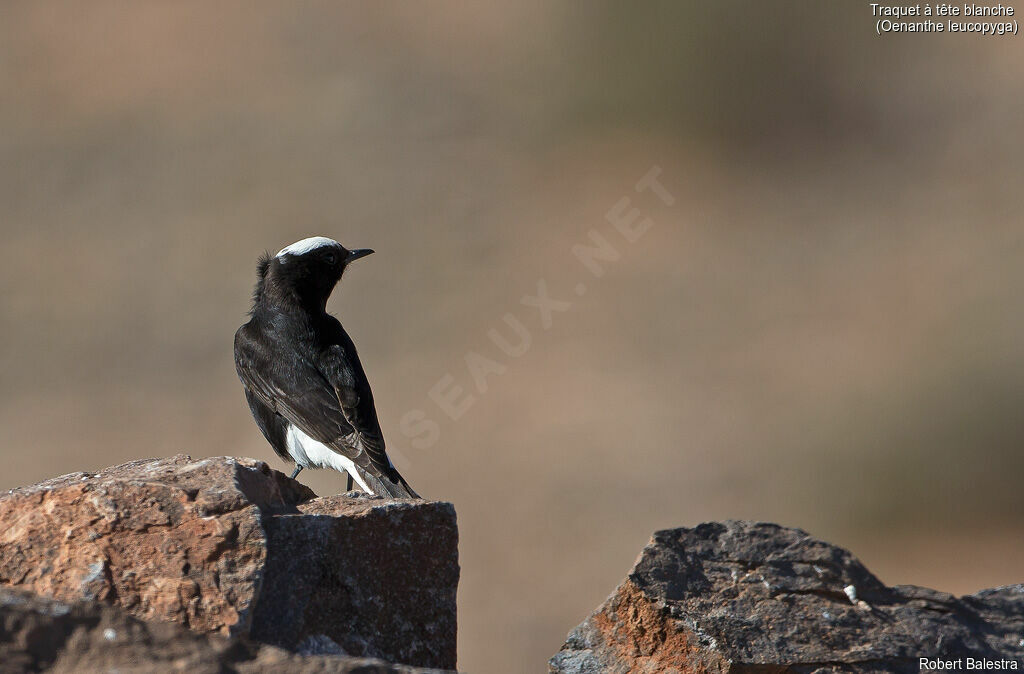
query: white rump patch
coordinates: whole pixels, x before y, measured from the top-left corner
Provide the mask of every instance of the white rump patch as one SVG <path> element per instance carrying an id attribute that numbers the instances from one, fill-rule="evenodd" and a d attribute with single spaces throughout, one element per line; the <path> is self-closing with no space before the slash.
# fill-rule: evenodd
<path id="1" fill-rule="evenodd" d="M 368 486 L 356 468 L 352 460 L 333 450 L 322 443 L 310 437 L 293 424 L 289 424 L 286 439 L 286 445 L 288 452 L 299 466 L 306 467 L 332 468 L 343 473 L 348 473 L 363 490 L 372 494 L 376 494 Z"/>
<path id="2" fill-rule="evenodd" d="M 279 259 L 286 255 L 291 255 L 296 256 L 305 254 L 317 248 L 328 246 L 342 246 L 337 241 L 323 236 L 317 236 L 304 239 L 296 242 L 280 250 L 275 257 Z"/>

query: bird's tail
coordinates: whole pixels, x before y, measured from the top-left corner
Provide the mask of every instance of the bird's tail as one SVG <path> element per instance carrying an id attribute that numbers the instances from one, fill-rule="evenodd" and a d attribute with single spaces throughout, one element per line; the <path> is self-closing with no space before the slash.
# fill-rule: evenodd
<path id="1" fill-rule="evenodd" d="M 367 472 L 363 472 L 362 476 L 373 493 L 377 495 L 389 498 L 417 499 L 421 498 L 409 485 L 403 477 L 396 470 L 392 468 L 390 476 L 381 475 L 377 476 L 372 475 Z"/>

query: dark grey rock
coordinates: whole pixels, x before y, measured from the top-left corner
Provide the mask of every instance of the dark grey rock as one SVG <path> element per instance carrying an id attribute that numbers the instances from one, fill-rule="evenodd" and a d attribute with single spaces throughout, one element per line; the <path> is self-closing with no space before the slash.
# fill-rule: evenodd
<path id="1" fill-rule="evenodd" d="M 958 598 L 942 592 L 911 586 L 886 587 L 846 550 L 815 539 L 802 531 L 771 524 L 731 521 L 656 532 L 628 576 L 603 605 L 571 632 L 561 651 L 549 661 L 549 672 L 580 674 L 594 672 L 809 672 L 819 671 L 884 672 L 920 672 L 920 658 L 962 659 L 960 668 L 966 670 L 968 657 L 1024 668 L 1024 585 L 1008 586 Z"/>

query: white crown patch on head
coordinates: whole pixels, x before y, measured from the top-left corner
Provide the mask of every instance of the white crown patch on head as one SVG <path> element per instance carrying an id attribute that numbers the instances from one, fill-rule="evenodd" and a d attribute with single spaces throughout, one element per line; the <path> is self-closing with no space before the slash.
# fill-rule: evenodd
<path id="1" fill-rule="evenodd" d="M 280 250 L 275 257 L 279 259 L 286 255 L 302 255 L 320 247 L 329 246 L 342 246 L 337 241 L 323 236 L 315 236 L 298 241 Z"/>

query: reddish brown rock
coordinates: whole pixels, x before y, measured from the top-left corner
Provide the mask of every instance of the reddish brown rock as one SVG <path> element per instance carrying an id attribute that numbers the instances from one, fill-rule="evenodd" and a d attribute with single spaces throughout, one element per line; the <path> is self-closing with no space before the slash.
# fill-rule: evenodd
<path id="1" fill-rule="evenodd" d="M 571 632 L 561 651 L 549 661 L 549 671 L 567 674 L 646 672 L 864 672 L 920 672 L 920 658 L 961 659 L 961 668 L 967 669 L 967 657 L 1006 669 L 1024 669 L 1024 585 L 1004 587 L 958 598 L 932 590 L 910 586 L 886 587 L 845 550 L 813 538 L 803 532 L 771 524 L 730 521 L 656 532 L 622 585 L 590 616 Z"/>
<path id="2" fill-rule="evenodd" d="M 135 674 L 158 674 L 187 671 L 191 674 L 278 672 L 297 674 L 341 673 L 378 674 L 411 674 L 429 671 L 368 659 L 339 656 L 300 656 L 272 646 L 260 645 L 244 639 L 198 634 L 173 623 L 139 621 L 115 606 L 86 601 L 67 603 L 39 597 L 26 592 L 0 588 L 0 674 L 43 671 L 58 673 L 87 672 L 131 672 Z"/>
<path id="3" fill-rule="evenodd" d="M 339 496 L 319 500 L 311 490 L 256 460 L 221 457 L 194 461 L 188 456 L 132 462 L 95 473 L 74 473 L 0 495 L 0 586 L 17 586 L 64 601 L 94 599 L 121 607 L 138 619 L 176 622 L 198 632 L 253 636 L 295 650 L 379 657 L 392 662 L 450 669 L 455 667 L 455 597 L 458 578 L 456 517 L 450 504 L 425 501 L 397 501 Z"/>

